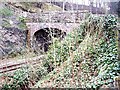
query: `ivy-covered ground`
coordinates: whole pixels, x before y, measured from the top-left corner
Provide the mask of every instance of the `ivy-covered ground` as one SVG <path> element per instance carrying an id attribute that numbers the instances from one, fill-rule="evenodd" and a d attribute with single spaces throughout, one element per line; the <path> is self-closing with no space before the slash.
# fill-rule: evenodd
<path id="1" fill-rule="evenodd" d="M 45 87 L 48 88 L 54 87 L 55 88 L 94 88 L 99 89 L 105 85 L 110 88 L 115 85 L 114 84 L 114 79 L 115 77 L 120 75 L 120 62 L 118 59 L 118 52 L 117 47 L 118 49 L 117 42 L 117 34 L 116 36 L 117 31 L 116 27 L 117 25 L 117 21 L 116 17 L 112 15 L 102 16 L 95 16 L 90 14 L 86 16 L 86 18 L 83 23 L 81 23 L 79 28 L 72 31 L 61 41 L 59 39 L 53 38 L 53 44 L 49 47 L 49 51 L 46 54 L 46 59 L 42 61 L 42 65 L 38 66 L 40 67 L 29 66 L 16 71 L 13 75 L 6 75 L 6 77 L 8 77 L 2 86 L 3 90 L 6 89 L 17 90 L 17 88 L 30 88 L 28 87 L 36 88 L 40 87 L 41 88 Z"/>

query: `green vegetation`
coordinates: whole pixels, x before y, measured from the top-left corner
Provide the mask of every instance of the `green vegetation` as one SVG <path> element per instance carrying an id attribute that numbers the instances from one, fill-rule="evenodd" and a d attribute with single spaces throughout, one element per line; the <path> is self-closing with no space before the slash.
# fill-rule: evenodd
<path id="1" fill-rule="evenodd" d="M 20 24 L 19 22 L 18 27 L 23 30 L 26 30 L 27 29 L 26 22 L 26 18 L 21 16 L 22 17 L 19 17 Z"/>
<path id="2" fill-rule="evenodd" d="M 5 81 L 3 82 L 4 84 L 2 86 L 2 90 L 16 90 L 21 89 L 19 90 L 23 89 L 21 90 L 25 89 L 29 89 L 30 83 L 32 85 L 36 84 L 34 83 L 41 79 L 48 74 L 47 69 L 46 68 L 41 66 L 40 64 L 39 67 L 40 68 L 35 68 L 34 70 L 33 65 L 32 67 L 29 63 L 29 67 L 27 64 L 25 67 L 19 69 L 12 74 L 4 74 L 1 76 L 5 78 Z"/>
<path id="3" fill-rule="evenodd" d="M 114 82 L 113 81 L 113 80 L 115 76 L 119 76 L 120 72 L 120 63 L 118 60 L 118 56 L 115 32 L 114 28 L 117 23 L 115 17 L 111 15 L 103 17 L 99 17 L 89 16 L 89 17 L 80 27 L 76 33 L 76 30 L 67 35 L 65 39 L 61 42 L 55 41 L 50 48 L 50 49 L 47 54 L 47 60 L 45 64 L 48 68 L 48 70 L 52 68 L 52 69 L 49 75 L 47 75 L 44 79 L 39 81 L 36 85 L 36 87 L 47 87 L 45 82 L 49 82 L 50 86 L 48 87 L 72 87 L 95 88 L 99 88 L 103 85 L 107 85 Z M 58 69 L 58 70 L 55 69 L 59 68 Z M 42 85 L 44 85 L 46 86 L 42 86 Z"/>
<path id="4" fill-rule="evenodd" d="M 5 27 L 10 27 L 11 26 L 9 20 L 9 16 L 10 18 L 13 14 L 13 12 L 7 7 L 3 7 L 1 8 L 0 9 L 0 16 L 3 16 L 1 17 L 2 21 L 2 25 L 0 26 Z"/>
<path id="5" fill-rule="evenodd" d="M 39 66 L 39 68 L 36 68 L 30 65 L 27 69 L 20 71 L 21 73 L 20 74 L 16 73 L 13 76 L 13 83 L 3 85 L 3 89 L 8 87 L 11 88 L 16 87 L 22 85 L 28 85 L 29 81 L 29 84 L 34 83 L 32 87 L 54 87 L 75 88 L 91 88 L 98 89 L 103 85 L 108 85 L 114 82 L 114 77 L 119 76 L 120 74 L 120 62 L 118 59 L 118 53 L 116 41 L 115 26 L 116 28 L 117 21 L 116 17 L 115 17 L 111 15 L 100 17 L 89 15 L 87 19 L 81 24 L 80 24 L 79 28 L 72 31 L 68 34 L 67 34 L 65 38 L 61 41 L 59 39 L 53 38 L 53 42 L 51 46 L 50 45 L 49 50 L 46 54 L 46 57 Z M 17 78 L 17 83 L 16 81 Z"/>
<path id="6" fill-rule="evenodd" d="M 0 9 L 0 15 L 5 16 L 9 16 L 9 17 L 13 15 L 12 9 L 11 11 L 8 7 L 3 7 L 1 8 Z"/>
<path id="7" fill-rule="evenodd" d="M 14 73 L 12 76 L 10 75 L 11 76 L 7 75 L 7 78 L 10 80 L 6 80 L 9 82 L 6 82 L 3 86 L 2 90 L 17 90 L 21 88 L 22 89 L 28 88 L 28 83 L 29 85 L 28 78 L 28 73 L 27 69 L 22 69 L 18 70 L 15 72 Z"/>
<path id="8" fill-rule="evenodd" d="M 9 21 L 7 20 L 9 19 L 3 19 L 2 24 L 1 26 L 4 27 L 10 27 L 11 26 Z"/>

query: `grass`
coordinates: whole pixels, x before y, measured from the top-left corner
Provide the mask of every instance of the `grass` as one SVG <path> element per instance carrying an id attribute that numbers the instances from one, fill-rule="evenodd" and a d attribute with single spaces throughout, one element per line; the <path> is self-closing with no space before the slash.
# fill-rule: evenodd
<path id="1" fill-rule="evenodd" d="M 119 71 L 118 70 L 120 69 L 118 65 L 119 63 L 117 60 L 117 51 L 115 51 L 116 49 L 114 39 L 112 39 L 114 36 L 110 39 L 109 36 L 107 37 L 106 38 L 107 34 L 105 34 L 104 28 L 101 27 L 103 23 L 100 22 L 104 22 L 100 19 L 100 20 L 97 18 L 93 18 L 90 22 L 89 20 L 87 24 L 85 21 L 85 27 L 86 33 L 81 43 L 78 44 L 76 49 L 71 49 L 72 46 L 74 48 L 73 44 L 74 45 L 75 45 L 77 36 L 75 33 L 75 31 L 71 32 L 71 35 L 66 36 L 66 37 L 61 43 L 60 41 L 58 45 L 56 48 L 56 43 L 53 43 L 53 45 L 50 50 L 52 50 L 53 53 L 50 55 L 54 55 L 47 59 L 51 61 L 51 57 L 53 57 L 52 59 L 54 59 L 52 63 L 54 64 L 54 70 L 52 71 L 42 79 L 36 83 L 37 84 L 33 87 L 55 87 L 62 88 L 60 87 L 66 88 L 68 85 L 69 89 L 70 87 L 74 88 L 73 87 L 87 88 L 85 87 L 94 88 L 100 88 L 102 85 L 107 84 L 107 85 L 112 82 L 113 82 L 113 79 L 114 75 L 118 75 Z M 65 48 L 61 50 L 66 50 L 61 52 L 64 52 L 64 54 L 57 53 L 55 52 L 62 48 L 63 48 L 64 45 L 68 45 L 68 50 Z M 66 58 L 61 58 L 58 60 L 57 59 L 63 55 L 65 55 L 68 51 L 68 55 L 64 57 Z M 112 37 L 114 32 L 115 33 L 112 29 L 110 32 Z M 61 63 L 59 64 L 57 64 L 56 61 L 58 61 Z M 111 63 L 111 60 L 115 61 L 113 62 L 115 63 Z M 60 62 L 62 59 L 66 59 L 61 62 Z M 110 76 L 109 77 L 106 75 L 110 74 Z M 115 69 L 113 71 L 113 68 L 117 68 Z M 98 22 L 99 23 L 94 23 L 94 22 Z M 114 59 L 114 60 L 112 59 L 113 57 Z M 58 46 L 60 45 L 61 47 Z M 74 36 L 75 34 L 75 38 Z M 107 38 L 107 42 L 106 40 Z"/>
<path id="2" fill-rule="evenodd" d="M 86 55 L 88 48 L 92 46 L 98 45 L 100 41 L 99 37 L 101 33 L 101 30 L 97 30 L 97 31 L 93 33 L 91 29 L 91 32 L 87 31 L 85 36 L 81 43 L 78 43 L 77 48 L 77 49 L 73 51 L 71 50 L 68 51 L 69 54 L 66 59 L 68 60 L 61 62 L 61 65 L 60 66 L 56 66 L 55 69 L 46 76 L 35 85 L 35 87 L 47 87 L 47 84 L 46 83 L 50 84 L 52 86 L 48 86 L 50 87 L 54 86 L 55 83 L 53 83 L 54 80 L 58 80 L 56 79 L 63 76 L 60 75 L 64 75 L 64 70 L 65 72 L 66 68 L 71 68 L 72 66 L 74 70 L 74 65 L 72 65 L 76 63 L 75 58 L 76 55 L 79 55 L 80 58 L 84 58 Z M 75 40 L 79 40 L 76 38 L 80 37 L 78 35 L 79 33 L 75 31 L 74 31 L 70 33 L 71 36 L 67 35 L 69 36 L 66 36 L 66 37 L 61 44 L 57 44 L 59 45 L 63 44 L 64 46 L 64 42 L 68 43 L 69 48 L 72 47 L 73 47 L 73 43 L 76 43 L 77 45 L 77 41 Z M 81 60 L 81 62 L 84 62 L 84 60 Z M 81 30 L 81 27 L 78 29 Z M 68 79 L 72 79 L 74 78 L 70 78 Z M 54 48 L 53 45 L 52 48 Z M 69 73 L 72 74 L 72 72 Z M 70 84 L 71 86 L 73 85 L 71 84 Z M 74 36 L 75 34 L 75 38 Z M 65 41 L 66 40 L 68 41 Z"/>
<path id="3" fill-rule="evenodd" d="M 28 78 L 28 79 L 36 84 L 30 87 L 35 88 L 41 87 L 40 88 L 46 87 L 48 88 L 53 87 L 58 88 L 56 87 L 63 88 L 88 88 L 92 88 L 97 89 L 106 84 L 108 87 L 110 83 L 113 83 L 113 78 L 119 74 L 120 67 L 119 66 L 119 62 L 117 59 L 117 51 L 114 33 L 114 29 L 111 24 L 113 17 L 107 17 L 110 19 L 104 20 L 104 17 L 100 17 L 88 16 L 89 18 L 84 21 L 85 22 L 81 24 L 79 28 L 72 31 L 68 34 L 67 34 L 65 38 L 61 41 L 59 39 L 53 38 L 53 42 L 49 49 L 50 50 L 46 53 L 46 57 L 43 61 L 42 59 L 41 65 L 37 66 L 40 68 L 37 68 L 31 65 L 29 65 L 29 69 L 26 69 L 31 72 L 29 74 L 30 78 Z M 108 25 L 110 27 L 104 27 L 104 25 Z M 107 21 L 107 24 L 104 24 L 105 20 Z M 109 20 L 111 21 L 109 24 Z M 38 72 L 40 73 L 35 73 Z"/>
<path id="4" fill-rule="evenodd" d="M 43 11 L 61 11 L 63 9 L 58 6 L 48 3 L 42 3 L 41 7 L 37 7 L 32 3 L 22 2 L 20 3 L 16 3 L 15 6 L 22 8 L 25 10 L 29 11 L 35 13 L 37 13 Z M 28 9 L 29 9 L 30 10 L 28 10 Z"/>
<path id="5" fill-rule="evenodd" d="M 63 9 L 58 6 L 48 3 L 44 3 L 41 8 L 43 11 L 63 11 L 61 10 Z"/>

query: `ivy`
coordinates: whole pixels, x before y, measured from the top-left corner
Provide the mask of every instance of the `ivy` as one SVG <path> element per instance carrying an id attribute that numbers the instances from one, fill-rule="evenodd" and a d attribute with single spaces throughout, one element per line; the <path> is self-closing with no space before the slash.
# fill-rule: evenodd
<path id="1" fill-rule="evenodd" d="M 8 17 L 13 15 L 12 9 L 11 11 L 8 7 L 3 7 L 1 8 L 0 9 L 0 15 L 4 16 L 8 16 Z"/>
<path id="2" fill-rule="evenodd" d="M 22 16 L 20 17 L 19 18 L 20 23 L 18 25 L 20 29 L 25 30 L 26 30 L 27 26 L 26 25 L 26 18 Z"/>
<path id="3" fill-rule="evenodd" d="M 8 89 L 12 90 L 16 90 L 21 89 L 25 88 L 23 89 L 28 88 L 29 83 L 28 78 L 28 73 L 27 69 L 23 69 L 25 68 L 15 71 L 13 75 L 8 76 L 9 80 L 10 80 L 9 83 L 7 82 L 2 86 L 2 90 L 10 90 Z"/>

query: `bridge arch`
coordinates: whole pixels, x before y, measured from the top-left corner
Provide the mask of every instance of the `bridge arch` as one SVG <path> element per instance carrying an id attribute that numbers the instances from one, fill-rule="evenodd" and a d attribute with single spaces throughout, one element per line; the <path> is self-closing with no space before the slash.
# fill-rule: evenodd
<path id="1" fill-rule="evenodd" d="M 35 52 L 40 53 L 42 53 L 48 51 L 50 43 L 51 45 L 52 43 L 52 37 L 59 38 L 60 40 L 63 39 L 66 34 L 66 32 L 64 32 L 61 30 L 57 28 L 43 28 L 38 30 L 37 30 L 34 34 L 32 38 L 32 46 Z"/>
<path id="2" fill-rule="evenodd" d="M 30 48 L 35 50 L 36 51 L 40 51 L 41 50 L 42 47 L 42 51 L 43 53 L 43 51 L 47 51 L 48 49 L 49 44 L 52 44 L 50 43 L 51 41 L 51 39 L 50 38 L 48 39 L 50 42 L 47 43 L 47 41 L 45 45 L 44 46 L 43 43 L 39 43 L 38 40 L 39 42 L 38 38 L 36 41 L 36 37 L 39 37 L 40 34 L 41 36 L 40 31 L 42 33 L 46 33 L 47 35 L 47 32 L 50 33 L 49 31 L 54 31 L 55 33 L 56 30 L 61 32 L 61 35 L 63 35 L 63 37 L 71 31 L 78 27 L 79 27 L 79 23 L 26 23 L 27 28 L 29 33 L 28 36 L 28 47 L 30 47 Z M 45 49 L 46 46 L 48 48 Z M 44 47 L 43 49 L 42 46 L 43 44 L 43 47 Z M 56 35 L 57 34 L 53 35 L 56 36 Z"/>

